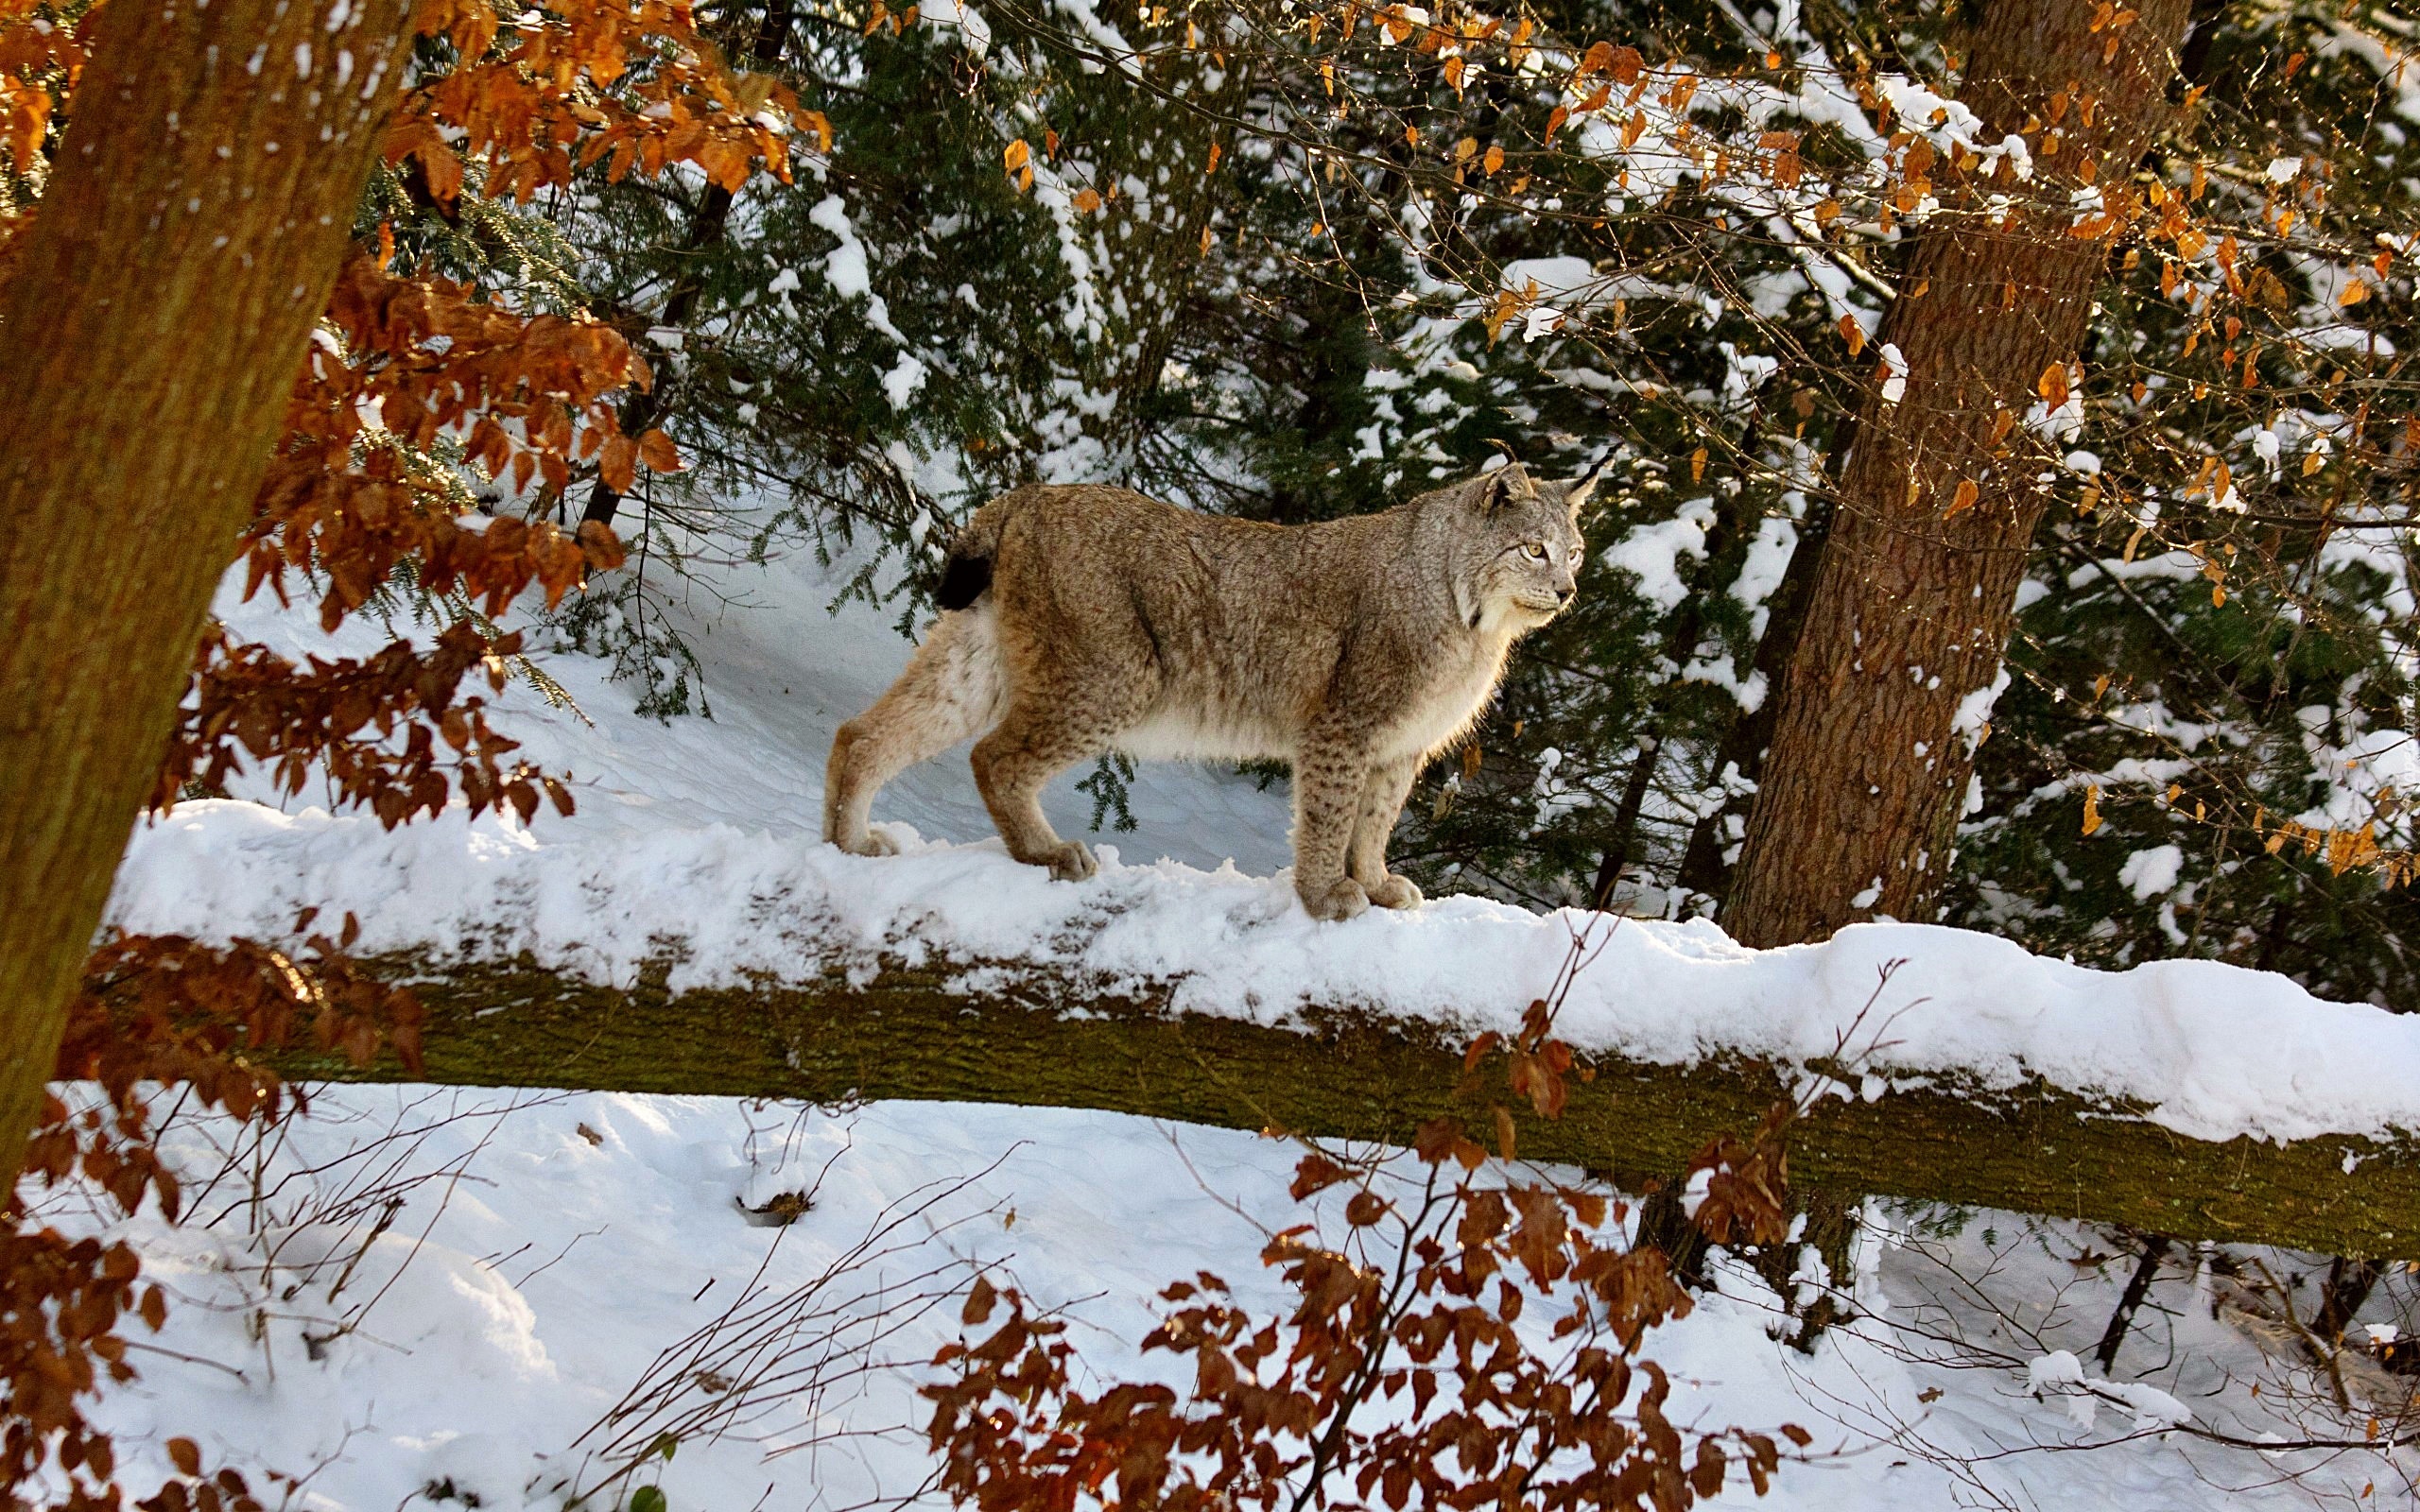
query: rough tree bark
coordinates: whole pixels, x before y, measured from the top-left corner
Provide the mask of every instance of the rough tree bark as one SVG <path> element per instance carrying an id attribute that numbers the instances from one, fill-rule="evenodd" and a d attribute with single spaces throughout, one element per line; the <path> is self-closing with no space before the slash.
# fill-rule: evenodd
<path id="1" fill-rule="evenodd" d="M 0 298 L 0 1167 L 13 1182 L 75 983 L 184 685 L 203 615 L 268 461 L 313 322 L 324 305 L 399 78 L 407 9 L 403 0 L 357 0 L 335 12 L 285 0 L 112 0 L 95 21 L 92 54 L 48 186 Z"/>
<path id="2" fill-rule="evenodd" d="M 2034 482 L 2040 446 L 2024 424 L 1998 435 L 2003 410 L 2021 420 L 2048 367 L 2076 357 L 2110 243 L 2075 234 L 2071 193 L 2092 183 L 2117 196 L 2160 126 L 2190 0 L 2143 0 L 2124 25 L 2097 24 L 2095 0 L 1991 0 L 1974 35 L 1962 99 L 1983 119 L 1987 143 L 2022 131 L 2033 153 L 2033 182 L 1964 180 L 1918 240 L 1878 337 L 1905 356 L 1905 396 L 1893 404 L 1878 383 L 1867 395 L 1804 627 L 1778 706 L 1772 743 L 1722 922 L 1739 941 L 1764 947 L 1822 938 L 1859 918 L 1928 918 L 1942 885 L 1974 758 L 1968 735 L 1955 730 L 1961 702 L 1995 680 L 2013 625 L 2016 591 L 2047 497 Z M 1981 208 L 1992 192 L 2017 198 L 2004 222 L 1995 226 Z M 1969 505 L 1958 490 L 1970 480 L 1979 492 Z"/>

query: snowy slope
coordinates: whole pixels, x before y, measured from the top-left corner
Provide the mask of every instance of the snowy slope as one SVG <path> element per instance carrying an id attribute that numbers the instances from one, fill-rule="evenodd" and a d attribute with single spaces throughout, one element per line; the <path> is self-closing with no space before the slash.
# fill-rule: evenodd
<path id="1" fill-rule="evenodd" d="M 885 615 L 857 604 L 828 615 L 833 578 L 803 557 L 749 578 L 750 606 L 692 616 L 717 716 L 662 724 L 631 714 L 629 694 L 579 657 L 549 662 L 594 724 L 513 688 L 505 723 L 542 765 L 574 777 L 580 812 L 569 820 L 441 819 L 386 833 L 367 816 L 232 801 L 192 803 L 138 831 L 110 913 L 126 929 L 273 935 L 306 905 L 355 911 L 370 951 L 458 941 L 624 983 L 671 937 L 687 948 L 675 986 L 760 972 L 787 975 L 886 952 L 959 961 L 1031 959 L 1116 981 L 1176 980 L 1184 1008 L 1271 1020 L 1308 1003 L 1357 1002 L 1477 1027 L 1507 1028 L 1552 980 L 1576 932 L 1596 949 L 1559 1023 L 1574 1043 L 1668 1064 L 1724 1054 L 1802 1060 L 1847 1050 L 1888 1077 L 1953 1075 L 1992 1088 L 2050 1083 L 2145 1105 L 2152 1121 L 2197 1138 L 2376 1135 L 2420 1128 L 2420 1017 L 2316 1000 L 2285 978 L 2201 961 L 2156 962 L 2116 974 L 2070 967 L 1974 932 L 1885 924 L 1854 927 L 1822 947 L 1744 952 L 1710 924 L 1547 916 L 1468 896 L 1332 925 L 1307 919 L 1285 881 L 1285 792 L 1208 765 L 1145 765 L 1132 797 L 1138 832 L 1100 837 L 1101 877 L 1059 885 L 1006 857 L 957 752 L 904 775 L 875 805 L 906 856 L 849 857 L 817 842 L 821 762 L 833 730 L 877 696 L 909 651 Z M 295 655 L 326 644 L 311 618 L 222 596 L 219 610 L 237 629 Z M 1049 804 L 1062 832 L 1081 833 L 1091 806 L 1066 776 Z M 376 627 L 354 623 L 338 639 L 353 651 L 379 644 Z M 1907 962 L 1877 1000 L 1880 968 Z"/>

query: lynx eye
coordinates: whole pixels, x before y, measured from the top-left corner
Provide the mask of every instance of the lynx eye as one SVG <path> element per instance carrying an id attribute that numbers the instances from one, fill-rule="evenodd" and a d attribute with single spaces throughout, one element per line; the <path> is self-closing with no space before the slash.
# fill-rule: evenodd
<path id="1" fill-rule="evenodd" d="M 1538 541 L 1530 541 L 1523 546 L 1523 553 L 1528 558 L 1542 562 L 1547 559 L 1548 554 L 1545 546 Z"/>

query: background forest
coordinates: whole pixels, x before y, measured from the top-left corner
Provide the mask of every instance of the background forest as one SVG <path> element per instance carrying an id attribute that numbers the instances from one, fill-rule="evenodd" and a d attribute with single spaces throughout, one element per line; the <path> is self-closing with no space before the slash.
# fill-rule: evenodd
<path id="1" fill-rule="evenodd" d="M 1952 94 L 1954 7 L 1588 7 L 1506 13 L 1011 6 L 955 11 L 946 1 L 914 10 L 723 6 L 702 15 L 728 56 L 819 112 L 786 182 L 761 169 L 734 190 L 691 168 L 611 181 L 606 162 L 531 195 L 437 197 L 416 159 L 380 168 L 357 231 L 514 309 L 584 313 L 622 330 L 656 367 L 656 387 L 624 402 L 624 430 L 661 426 L 692 465 L 622 497 L 592 473 L 479 507 L 614 524 L 638 559 L 562 617 L 569 640 L 615 660 L 666 718 L 706 714 L 712 698 L 648 603 L 693 556 L 858 548 L 853 592 L 891 600 L 910 628 L 953 521 L 1025 478 L 1115 481 L 1201 507 L 1290 523 L 1376 507 L 1504 456 L 1560 472 L 1608 470 L 1582 608 L 1532 643 L 1472 748 L 1425 780 L 1398 846 L 1423 885 L 1683 917 L 1725 897 L 1861 404 L 1893 380 L 1879 329 L 1953 163 L 2007 155 Z M 2406 872 L 2414 755 L 2407 250 L 2420 104 L 2398 19 L 2377 8 L 2260 4 L 2195 9 L 2168 94 L 2179 108 L 2126 179 L 2129 215 L 2094 226 L 2085 189 L 2072 216 L 2094 261 L 2079 362 L 1993 438 L 2005 486 L 2041 497 L 2003 669 L 1956 695 L 1974 770 L 1936 889 L 1940 917 L 2093 963 L 2194 954 L 2287 971 L 2326 996 L 2414 1002 Z M 1100 824 L 1117 824 L 1125 790 L 1112 763 L 1094 777 Z M 2041 180 L 2004 170 L 1969 195 L 2025 198 Z"/>

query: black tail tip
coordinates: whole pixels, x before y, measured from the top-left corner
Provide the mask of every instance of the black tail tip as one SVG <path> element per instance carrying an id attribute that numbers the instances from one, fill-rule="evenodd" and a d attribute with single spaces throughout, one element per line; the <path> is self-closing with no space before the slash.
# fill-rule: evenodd
<path id="1" fill-rule="evenodd" d="M 941 609 L 953 611 L 969 608 L 991 587 L 994 564 L 989 557 L 975 557 L 953 554 L 947 558 L 937 596 Z"/>

